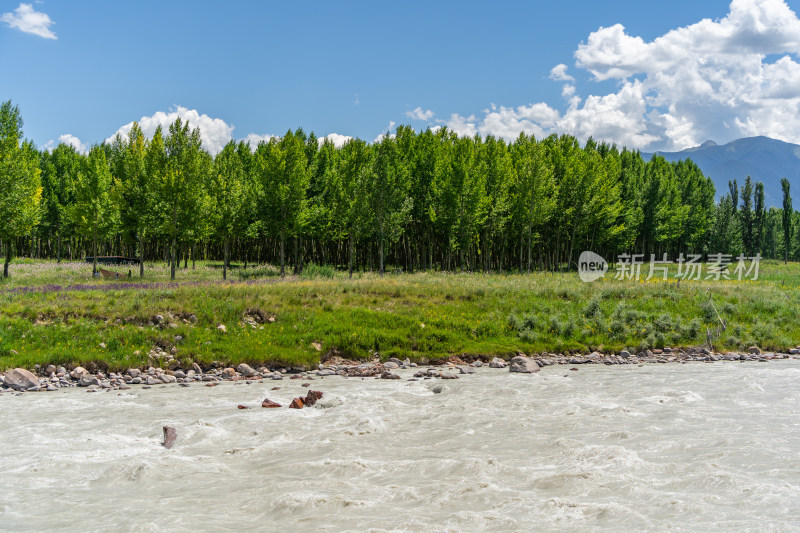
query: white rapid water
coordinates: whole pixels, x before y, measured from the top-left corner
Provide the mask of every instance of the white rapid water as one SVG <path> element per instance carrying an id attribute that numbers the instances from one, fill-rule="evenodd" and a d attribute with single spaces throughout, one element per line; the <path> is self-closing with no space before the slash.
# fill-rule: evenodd
<path id="1" fill-rule="evenodd" d="M 264 396 L 285 404 L 308 391 L 299 380 L 245 384 L 173 386 L 87 394 L 84 390 L 0 395 L 0 529 L 11 531 L 248 531 L 661 531 L 800 531 L 800 360 L 768 362 L 630 366 L 545 367 L 538 375 L 519 375 L 487 368 L 451 381 L 396 381 L 329 377 L 309 382 L 325 395 L 317 407 L 300 410 L 260 408 Z M 170 451 L 160 446 L 164 424 L 178 430 L 176 445 Z"/>

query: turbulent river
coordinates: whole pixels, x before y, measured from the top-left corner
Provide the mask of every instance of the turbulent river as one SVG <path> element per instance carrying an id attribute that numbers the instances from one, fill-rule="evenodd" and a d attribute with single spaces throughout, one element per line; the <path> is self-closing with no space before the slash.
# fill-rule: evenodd
<path id="1" fill-rule="evenodd" d="M 800 361 L 622 366 L 547 367 L 534 376 L 484 368 L 455 380 L 395 381 L 330 377 L 311 381 L 311 388 L 325 392 L 317 407 L 300 410 L 260 408 L 265 396 L 284 404 L 307 391 L 298 379 L 248 384 L 169 386 L 87 394 L 83 389 L 0 397 L 0 529 L 14 531 L 178 531 L 201 530 L 228 531 L 645 531 L 800 531 Z M 172 450 L 161 447 L 163 425 L 175 426 L 179 435 Z"/>

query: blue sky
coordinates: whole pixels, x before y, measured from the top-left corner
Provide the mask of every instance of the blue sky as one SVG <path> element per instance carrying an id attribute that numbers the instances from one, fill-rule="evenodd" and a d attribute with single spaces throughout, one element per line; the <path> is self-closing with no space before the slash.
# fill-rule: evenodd
<path id="1" fill-rule="evenodd" d="M 0 101 L 10 99 L 21 108 L 25 134 L 41 146 L 64 141 L 84 146 L 105 140 L 129 122 L 142 119 L 151 126 L 181 116 L 194 119 L 211 151 L 229 138 L 277 135 L 300 126 L 319 135 L 356 136 L 369 140 L 401 123 L 418 128 L 447 126 L 463 134 L 492 134 L 511 139 L 522 130 L 540 136 L 555 132 L 599 138 L 647 150 L 684 148 L 714 137 L 719 143 L 755 133 L 800 142 L 800 117 L 787 122 L 786 115 L 800 115 L 800 23 L 796 15 L 800 1 L 765 0 L 644 2 L 406 2 L 393 4 L 374 2 L 86 2 L 51 0 L 27 3 L 0 1 Z"/>

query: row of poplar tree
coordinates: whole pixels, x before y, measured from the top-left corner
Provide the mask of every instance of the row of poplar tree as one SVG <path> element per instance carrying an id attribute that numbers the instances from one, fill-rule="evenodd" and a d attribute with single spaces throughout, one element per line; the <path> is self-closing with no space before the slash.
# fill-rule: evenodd
<path id="1" fill-rule="evenodd" d="M 715 203 L 715 185 L 689 160 L 672 164 L 658 155 L 646 162 L 638 152 L 590 140 L 582 147 L 573 136 L 551 136 L 540 140 L 522 134 L 511 144 L 494 137 L 460 137 L 447 129 L 415 131 L 406 125 L 370 144 L 354 138 L 340 147 L 299 129 L 255 146 L 232 141 L 214 156 L 203 148 L 199 130 L 178 119 L 165 132 L 159 127 L 149 140 L 135 123 L 127 136 L 93 147 L 84 155 L 65 143 L 44 151 L 22 139 L 22 118 L 10 101 L 0 107 L 0 241 L 5 248 L 5 276 L 12 254 L 54 258 L 117 255 L 170 262 L 172 272 L 196 258 L 223 260 L 225 278 L 231 257 L 240 262 L 279 264 L 283 275 L 288 261 L 296 273 L 309 261 L 349 270 L 447 270 L 496 271 L 571 268 L 582 250 L 592 250 L 612 258 L 624 252 L 675 256 L 680 253 L 741 253 L 788 258 L 800 248 L 792 245 L 793 228 L 800 222 L 790 203 L 782 209 L 765 209 L 763 186 L 747 178 L 743 187 L 731 182 L 730 193 Z"/>

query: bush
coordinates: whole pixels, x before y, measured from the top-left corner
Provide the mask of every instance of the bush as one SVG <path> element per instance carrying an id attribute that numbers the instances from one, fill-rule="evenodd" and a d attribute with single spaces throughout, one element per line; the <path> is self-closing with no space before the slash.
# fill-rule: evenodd
<path id="1" fill-rule="evenodd" d="M 249 269 L 247 270 L 237 270 L 236 275 L 242 280 L 256 279 L 270 277 L 279 277 L 280 271 L 270 266 L 263 266 Z"/>
<path id="2" fill-rule="evenodd" d="M 600 304 L 598 298 L 593 298 L 585 308 L 583 313 L 585 317 L 590 318 L 598 318 L 601 314 Z"/>
<path id="3" fill-rule="evenodd" d="M 333 278 L 335 271 L 333 267 L 329 265 L 318 265 L 312 262 L 306 265 L 301 272 L 301 277 L 306 279 L 321 278 Z"/>

